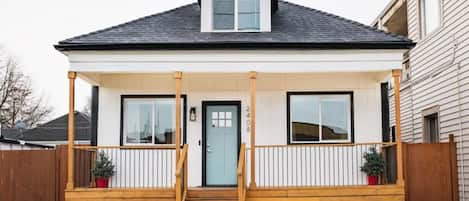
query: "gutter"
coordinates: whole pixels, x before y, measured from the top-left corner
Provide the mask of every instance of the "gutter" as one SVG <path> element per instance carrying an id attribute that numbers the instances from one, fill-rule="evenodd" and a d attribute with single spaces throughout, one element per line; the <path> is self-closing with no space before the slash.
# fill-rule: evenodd
<path id="1" fill-rule="evenodd" d="M 319 43 L 283 43 L 275 42 L 277 43 L 261 42 L 225 42 L 203 43 L 132 43 L 114 44 L 110 43 L 106 44 L 100 43 L 67 43 L 61 42 L 53 47 L 60 51 L 85 50 L 213 50 L 224 49 L 247 50 L 270 49 L 308 49 L 319 50 L 342 49 L 409 49 L 415 46 L 416 43 L 409 41 L 400 41 L 398 42 L 359 42 L 349 43 L 345 42 Z"/>

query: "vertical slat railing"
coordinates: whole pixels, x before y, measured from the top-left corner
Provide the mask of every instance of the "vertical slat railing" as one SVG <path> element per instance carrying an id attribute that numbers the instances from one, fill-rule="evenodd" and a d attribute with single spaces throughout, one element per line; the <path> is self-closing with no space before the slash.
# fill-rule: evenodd
<path id="1" fill-rule="evenodd" d="M 380 153 L 383 147 L 388 147 L 395 146 L 395 143 L 359 143 L 355 144 L 325 144 L 303 145 L 256 145 L 256 181 L 257 187 L 265 187 L 269 188 L 282 187 L 319 187 L 324 186 L 328 187 L 343 186 L 350 186 L 367 185 L 366 174 L 360 170 L 361 166 L 365 163 L 364 154 L 370 151 L 370 148 L 374 148 Z M 392 161 L 387 158 L 383 155 L 384 161 Z M 387 184 L 383 181 L 382 184 Z"/>
<path id="2" fill-rule="evenodd" d="M 94 177 L 91 171 L 95 165 L 95 161 L 99 153 L 105 153 L 111 160 L 114 166 L 115 175 L 109 179 L 109 188 L 129 189 L 142 188 L 146 188 L 165 189 L 174 188 L 175 180 L 174 174 L 175 172 L 175 145 L 160 145 L 156 146 L 74 146 L 75 158 L 75 187 L 95 187 Z"/>
<path id="3" fill-rule="evenodd" d="M 246 154 L 246 145 L 243 143 L 241 146 L 240 151 L 238 165 L 237 171 L 238 179 L 238 189 L 237 187 L 238 193 L 238 201 L 245 201 L 246 193 L 247 189 L 246 180 L 246 158 L 245 160 Z"/>

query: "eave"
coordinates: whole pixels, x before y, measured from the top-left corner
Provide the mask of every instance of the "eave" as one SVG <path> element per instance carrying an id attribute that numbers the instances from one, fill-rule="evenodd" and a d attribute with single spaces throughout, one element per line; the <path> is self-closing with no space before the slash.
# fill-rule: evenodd
<path id="1" fill-rule="evenodd" d="M 87 50 L 215 50 L 219 49 L 230 50 L 253 50 L 260 49 L 264 50 L 269 49 L 302 49 L 323 50 L 332 49 L 330 50 L 349 49 L 409 49 L 415 46 L 415 43 L 410 41 L 406 42 L 398 41 L 400 42 L 338 42 L 316 43 L 276 43 L 254 42 L 227 42 L 205 43 L 152 43 L 120 44 L 80 43 L 81 44 L 71 43 L 60 43 L 54 46 L 57 50 L 62 51 Z"/>

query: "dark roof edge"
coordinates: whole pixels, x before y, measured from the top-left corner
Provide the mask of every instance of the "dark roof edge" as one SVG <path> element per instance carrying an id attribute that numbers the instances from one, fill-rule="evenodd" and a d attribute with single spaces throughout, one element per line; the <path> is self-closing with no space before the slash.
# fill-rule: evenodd
<path id="1" fill-rule="evenodd" d="M 223 49 L 248 49 L 246 50 L 257 49 L 317 49 L 321 50 L 328 49 L 409 49 L 415 46 L 415 43 L 410 41 L 401 41 L 397 42 L 359 42 L 349 43 L 345 42 L 331 43 L 255 43 L 249 42 L 245 43 L 239 42 L 203 43 L 151 43 L 127 44 L 83 44 L 61 43 L 54 45 L 55 49 L 62 51 L 85 50 L 200 50 Z"/>
<path id="2" fill-rule="evenodd" d="M 45 145 L 39 144 L 29 143 L 25 142 L 27 143 L 21 143 L 20 141 L 16 140 L 6 139 L 2 137 L 0 137 L 0 142 L 11 144 L 24 145 L 33 147 L 46 148 L 54 148 L 54 146 Z"/>

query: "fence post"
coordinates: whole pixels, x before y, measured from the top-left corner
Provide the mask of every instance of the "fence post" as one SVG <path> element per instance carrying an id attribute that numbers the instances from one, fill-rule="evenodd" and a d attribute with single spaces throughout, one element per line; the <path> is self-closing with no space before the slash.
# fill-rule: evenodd
<path id="1" fill-rule="evenodd" d="M 452 201 L 459 201 L 459 190 L 458 175 L 457 152 L 456 143 L 454 139 L 454 135 L 450 133 L 449 138 L 449 149 L 450 156 L 449 156 L 451 167 L 451 177 L 452 197 Z"/>

